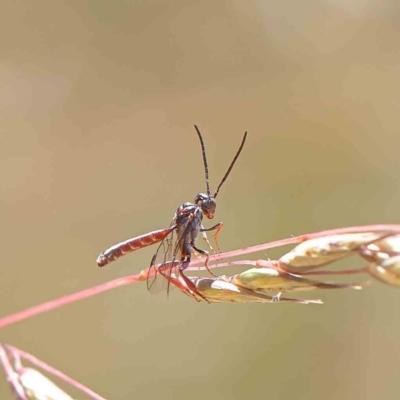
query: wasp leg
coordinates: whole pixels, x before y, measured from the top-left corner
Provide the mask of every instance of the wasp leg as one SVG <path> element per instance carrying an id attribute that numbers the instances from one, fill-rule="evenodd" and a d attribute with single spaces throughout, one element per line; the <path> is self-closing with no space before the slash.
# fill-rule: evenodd
<path id="1" fill-rule="evenodd" d="M 216 230 L 215 234 L 214 235 L 214 239 L 216 246 L 218 255 L 220 252 L 220 250 L 218 241 L 218 237 L 221 230 L 223 226 L 223 224 L 224 223 L 220 222 L 210 228 L 206 228 L 202 227 L 200 230 L 200 232 L 206 232 L 214 230 Z M 212 249 L 211 245 L 210 248 Z M 208 240 L 207 241 L 208 243 Z"/>
<path id="2" fill-rule="evenodd" d="M 219 277 L 216 275 L 208 268 L 209 254 L 207 251 L 197 248 L 194 244 L 194 242 L 191 242 L 191 247 L 197 252 L 203 255 L 204 256 L 206 256 L 206 260 L 204 265 L 207 270 L 212 276 L 217 277 Z"/>
<path id="3" fill-rule="evenodd" d="M 205 233 L 204 228 L 202 224 L 201 226 L 201 230 L 203 239 L 204 239 L 208 246 L 211 251 L 213 250 L 213 248 L 210 243 L 207 236 L 206 231 Z"/>
<path id="4" fill-rule="evenodd" d="M 203 295 L 198 291 L 194 283 L 185 275 L 183 271 L 189 266 L 190 262 L 190 258 L 181 262 L 181 263 L 178 268 L 179 274 L 187 286 L 193 294 L 196 301 L 199 301 L 196 296 L 197 296 L 206 301 L 206 302 L 210 304 L 210 301 Z"/>

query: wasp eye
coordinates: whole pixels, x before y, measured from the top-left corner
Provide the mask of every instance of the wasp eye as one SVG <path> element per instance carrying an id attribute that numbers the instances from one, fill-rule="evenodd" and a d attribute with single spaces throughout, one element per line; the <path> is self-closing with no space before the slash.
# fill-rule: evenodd
<path id="1" fill-rule="evenodd" d="M 208 195 L 204 193 L 200 193 L 198 194 L 197 194 L 194 200 L 194 203 L 200 205 L 205 201 L 207 201 L 209 199 L 209 195 Z"/>

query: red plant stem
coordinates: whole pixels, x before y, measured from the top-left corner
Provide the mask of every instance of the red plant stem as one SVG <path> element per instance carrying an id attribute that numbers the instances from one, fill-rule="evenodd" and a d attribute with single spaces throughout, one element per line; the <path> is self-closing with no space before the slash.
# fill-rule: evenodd
<path id="1" fill-rule="evenodd" d="M 0 319 L 0 329 L 4 327 L 37 315 L 60 307 L 98 294 L 104 292 L 123 286 L 138 282 L 146 279 L 147 278 L 141 274 L 135 275 L 119 278 L 114 280 L 100 285 L 58 298 L 24 310 Z"/>
<path id="2" fill-rule="evenodd" d="M 312 233 L 266 243 L 259 245 L 249 247 L 245 247 L 241 249 L 228 252 L 218 255 L 209 256 L 209 262 L 218 261 L 226 258 L 230 258 L 267 250 L 273 248 L 293 244 L 301 243 L 308 240 L 327 236 L 354 233 L 377 232 L 386 233 L 388 236 L 400 234 L 400 225 L 386 225 L 381 224 L 377 225 L 358 226 L 345 228 L 341 228 Z M 206 257 L 202 257 L 191 261 L 190 266 L 185 270 L 198 270 L 198 267 L 192 267 L 198 264 L 204 264 Z M 210 266 L 210 268 L 214 268 L 216 266 Z"/>
<path id="3" fill-rule="evenodd" d="M 139 274 L 120 278 L 92 288 L 86 289 L 82 291 L 56 299 L 22 311 L 0 319 L 0 329 L 4 327 L 47 311 L 52 310 L 70 303 L 90 297 L 100 293 L 114 289 L 118 287 L 145 280 L 147 279 L 148 269 L 141 271 Z M 371 225 L 334 229 L 289 238 L 250 247 L 244 247 L 244 248 L 209 257 L 209 262 L 217 261 L 225 259 L 244 255 L 286 245 L 301 243 L 307 240 L 333 235 L 353 233 L 374 232 L 385 232 L 387 236 L 400 234 L 400 225 L 381 225 Z M 199 263 L 204 265 L 205 257 L 193 260 L 187 270 L 201 270 L 206 269 L 203 267 L 196 267 Z M 208 268 L 218 268 L 223 266 L 227 263 L 211 265 Z M 247 262 L 241 262 L 242 265 Z"/>
<path id="4" fill-rule="evenodd" d="M 351 275 L 363 273 L 368 273 L 368 267 L 363 267 L 365 268 L 362 268 L 350 270 L 324 271 L 311 271 L 303 272 L 302 271 L 301 276 L 320 275 L 334 275 L 332 276 L 339 275 Z"/>
<path id="5" fill-rule="evenodd" d="M 291 275 L 295 275 L 300 277 L 314 275 L 334 275 L 332 276 L 341 275 L 351 275 L 363 273 L 368 273 L 368 267 L 361 268 L 348 270 L 335 270 L 313 271 L 305 271 L 307 272 L 299 271 L 298 273 L 291 271 L 287 271 L 276 266 L 272 263 L 268 264 L 268 262 L 265 263 L 264 260 L 252 261 L 254 260 L 241 260 L 237 261 L 234 261 L 216 264 L 207 266 L 211 269 L 240 265 L 252 266 L 255 268 L 259 268 L 264 267 L 273 268 L 284 273 L 288 273 Z M 200 269 L 205 270 L 205 266 Z M 263 265 L 264 262 L 266 265 Z"/>

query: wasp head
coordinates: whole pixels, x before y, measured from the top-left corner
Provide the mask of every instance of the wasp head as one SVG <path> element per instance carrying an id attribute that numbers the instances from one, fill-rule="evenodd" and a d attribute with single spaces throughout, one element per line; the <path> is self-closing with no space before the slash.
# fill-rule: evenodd
<path id="1" fill-rule="evenodd" d="M 209 219 L 213 219 L 214 217 L 215 212 L 216 208 L 216 202 L 213 196 L 209 194 L 204 193 L 200 193 L 195 197 L 194 201 L 196 205 L 198 205 L 201 209 L 204 215 Z"/>

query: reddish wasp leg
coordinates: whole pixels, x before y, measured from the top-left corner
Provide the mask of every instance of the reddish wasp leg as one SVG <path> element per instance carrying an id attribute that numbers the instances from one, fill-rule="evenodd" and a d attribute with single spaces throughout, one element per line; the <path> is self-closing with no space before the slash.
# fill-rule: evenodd
<path id="1" fill-rule="evenodd" d="M 206 260 L 204 265 L 207 270 L 212 276 L 217 277 L 219 277 L 216 275 L 208 268 L 209 254 L 207 251 L 200 249 L 195 246 L 193 242 L 192 241 L 191 246 L 195 251 L 204 256 L 206 256 Z"/>
<path id="2" fill-rule="evenodd" d="M 217 249 L 218 255 L 220 252 L 220 250 L 218 241 L 218 237 L 223 226 L 223 224 L 221 221 L 220 223 L 216 225 L 216 231 L 214 235 L 214 239 Z"/>
<path id="3" fill-rule="evenodd" d="M 196 299 L 197 302 L 198 300 L 191 290 L 189 289 L 185 283 L 184 284 L 180 278 L 179 280 L 179 274 L 178 272 L 178 276 L 174 274 L 172 275 L 168 275 L 167 272 L 171 269 L 169 268 L 174 268 L 175 265 L 171 266 L 170 267 L 171 262 L 167 262 L 162 264 L 157 267 L 158 271 L 167 281 L 175 286 L 180 290 L 192 297 Z M 173 263 L 179 265 L 178 261 Z"/>
<path id="4" fill-rule="evenodd" d="M 216 230 L 216 232 L 214 236 L 214 241 L 215 241 L 218 253 L 220 253 L 220 250 L 217 238 L 218 238 L 219 233 L 223 226 L 222 222 L 217 223 L 217 224 L 210 228 L 205 229 L 207 228 L 202 227 L 200 231 L 204 233 L 209 231 Z M 209 255 L 207 251 L 199 249 L 195 246 L 193 242 L 192 241 L 191 246 L 192 248 L 199 253 L 206 256 L 207 257 L 204 265 L 207 270 L 212 276 L 217 277 L 208 267 Z M 211 249 L 213 248 L 210 245 Z"/>
<path id="5" fill-rule="evenodd" d="M 196 296 L 200 297 L 208 303 L 210 304 L 210 303 L 207 298 L 198 291 L 194 283 L 185 275 L 183 271 L 189 266 L 191 260 L 187 260 L 182 262 L 180 266 L 178 267 L 179 273 L 181 277 L 189 289 L 192 293 L 194 298 L 198 301 L 199 301 Z"/>
<path id="6" fill-rule="evenodd" d="M 207 235 L 203 229 L 205 228 L 202 225 L 201 227 L 202 231 L 201 229 L 203 239 L 204 239 L 208 246 L 210 250 L 213 250 L 213 248 L 210 243 L 208 239 Z"/>
<path id="7" fill-rule="evenodd" d="M 178 277 L 173 277 L 168 275 L 167 272 L 174 266 L 169 267 L 170 262 L 163 263 L 157 267 L 158 272 L 169 282 L 191 296 L 197 301 L 200 301 L 197 296 L 201 298 L 209 303 L 209 301 L 200 293 L 198 291 L 195 285 L 183 272 L 190 264 L 190 260 L 186 260 L 181 262 L 178 268 Z M 180 276 L 184 282 L 185 287 L 179 279 Z"/>
<path id="8" fill-rule="evenodd" d="M 220 253 L 220 250 L 218 242 L 218 236 L 222 228 L 223 224 L 224 223 L 220 222 L 210 228 L 205 228 L 202 226 L 200 230 L 200 232 L 204 233 L 207 232 L 214 230 L 216 230 L 216 232 L 214 235 L 214 239 L 217 249 L 218 253 Z M 209 245 L 211 249 L 213 248 Z M 208 238 L 207 240 L 207 244 L 208 242 Z M 204 239 L 204 236 L 203 237 Z"/>

